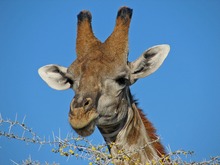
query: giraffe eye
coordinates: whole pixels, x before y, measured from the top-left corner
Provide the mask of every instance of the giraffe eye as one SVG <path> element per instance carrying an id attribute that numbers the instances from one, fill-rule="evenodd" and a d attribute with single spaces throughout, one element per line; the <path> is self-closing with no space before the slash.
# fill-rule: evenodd
<path id="1" fill-rule="evenodd" d="M 124 77 L 120 77 L 115 80 L 118 84 L 122 86 L 122 85 L 126 85 L 128 80 Z"/>

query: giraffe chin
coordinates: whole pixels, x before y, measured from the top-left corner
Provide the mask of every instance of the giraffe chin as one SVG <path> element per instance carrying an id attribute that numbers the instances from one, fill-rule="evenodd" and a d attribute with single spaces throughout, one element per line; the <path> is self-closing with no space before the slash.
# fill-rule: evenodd
<path id="1" fill-rule="evenodd" d="M 70 112 L 69 115 L 69 122 L 71 126 L 79 135 L 83 136 L 87 136 L 91 135 L 94 131 L 96 122 L 96 118 L 97 119 L 99 115 L 100 114 L 96 113 L 95 109 L 89 110 L 90 111 L 85 111 L 84 108 L 77 108 Z"/>
<path id="2" fill-rule="evenodd" d="M 81 129 L 72 128 L 76 131 L 76 133 L 79 135 L 85 137 L 90 135 L 94 132 L 95 128 L 95 123 L 93 120 L 92 122 L 88 124 L 88 125 Z"/>

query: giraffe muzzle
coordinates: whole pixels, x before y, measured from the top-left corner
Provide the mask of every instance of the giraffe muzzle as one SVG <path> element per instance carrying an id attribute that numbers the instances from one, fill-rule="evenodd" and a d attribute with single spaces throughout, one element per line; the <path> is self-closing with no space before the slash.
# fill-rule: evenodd
<path id="1" fill-rule="evenodd" d="M 95 109 L 92 109 L 88 111 L 84 111 L 86 110 L 82 107 L 80 108 L 76 108 L 72 110 L 70 110 L 69 115 L 69 121 L 73 129 L 82 129 L 87 126 L 92 122 L 96 122 L 94 120 L 98 118 L 99 114 L 97 113 Z"/>
<path id="2" fill-rule="evenodd" d="M 91 134 L 94 130 L 95 125 L 96 123 L 96 119 L 97 119 L 99 115 L 97 112 L 93 102 L 92 98 L 88 97 L 85 98 L 78 95 L 75 95 L 70 107 L 69 118 L 69 122 L 72 127 L 76 132 L 82 136 L 87 136 Z"/>

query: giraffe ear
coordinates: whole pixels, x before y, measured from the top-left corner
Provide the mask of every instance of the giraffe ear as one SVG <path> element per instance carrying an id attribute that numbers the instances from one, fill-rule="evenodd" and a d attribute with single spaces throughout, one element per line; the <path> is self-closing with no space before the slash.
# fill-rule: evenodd
<path id="1" fill-rule="evenodd" d="M 147 50 L 135 61 L 130 63 L 131 74 L 130 79 L 132 85 L 137 79 L 148 76 L 149 75 L 156 71 L 161 65 L 167 56 L 170 50 L 170 46 L 168 45 L 159 45 L 152 47 Z"/>
<path id="2" fill-rule="evenodd" d="M 38 71 L 38 72 L 41 78 L 52 88 L 58 90 L 65 90 L 70 88 L 71 86 L 69 79 L 66 77 L 67 69 L 68 68 L 57 65 L 53 64 L 52 64 L 41 67 Z"/>

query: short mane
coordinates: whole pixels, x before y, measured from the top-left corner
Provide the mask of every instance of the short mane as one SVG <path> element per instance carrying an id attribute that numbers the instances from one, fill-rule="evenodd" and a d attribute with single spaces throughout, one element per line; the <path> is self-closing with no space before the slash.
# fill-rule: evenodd
<path id="1" fill-rule="evenodd" d="M 157 142 L 158 137 L 156 133 L 156 130 L 153 125 L 146 117 L 146 116 L 141 109 L 137 108 L 143 123 L 149 136 L 152 141 L 157 141 L 153 143 L 153 145 L 157 152 L 158 156 L 161 156 L 166 154 L 165 150 L 163 146 L 159 140 Z"/>

